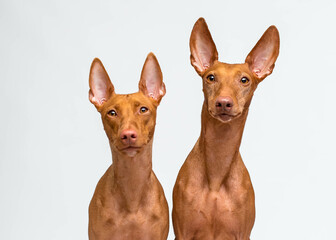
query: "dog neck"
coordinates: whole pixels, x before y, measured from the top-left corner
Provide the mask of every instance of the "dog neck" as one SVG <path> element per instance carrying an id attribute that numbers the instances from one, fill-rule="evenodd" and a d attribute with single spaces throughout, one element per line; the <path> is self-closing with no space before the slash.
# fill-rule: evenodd
<path id="1" fill-rule="evenodd" d="M 230 172 L 233 163 L 238 159 L 239 153 L 239 149 L 246 119 L 247 118 L 248 110 L 246 110 L 238 117 L 226 123 L 221 122 L 220 120 L 216 119 L 209 114 L 206 102 L 204 102 L 202 110 L 202 121 L 201 134 L 199 140 L 199 146 L 202 156 L 205 161 L 205 169 L 209 186 L 211 190 L 218 191 L 225 182 L 225 180 Z"/>
<path id="2" fill-rule="evenodd" d="M 120 192 L 120 202 L 124 204 L 126 209 L 132 212 L 137 210 L 141 204 L 145 196 L 146 191 L 150 186 L 150 180 L 152 169 L 152 146 L 153 140 L 144 145 L 140 152 L 133 157 L 128 156 L 125 154 L 121 153 L 110 145 L 112 153 L 113 165 L 112 169 L 113 173 L 113 180 L 114 184 L 113 187 L 116 191 Z"/>

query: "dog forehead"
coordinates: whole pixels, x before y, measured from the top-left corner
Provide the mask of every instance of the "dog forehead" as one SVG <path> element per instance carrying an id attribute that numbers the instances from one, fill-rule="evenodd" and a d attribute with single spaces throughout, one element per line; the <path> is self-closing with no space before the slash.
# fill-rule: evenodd
<path id="1" fill-rule="evenodd" d="M 232 80 L 234 80 L 238 77 L 246 76 L 247 77 L 251 78 L 251 74 L 250 74 L 248 66 L 245 64 L 231 64 L 219 62 L 218 62 L 212 66 L 206 73 L 205 76 L 207 76 L 210 74 L 214 74 L 219 81 L 223 81 L 228 82 Z"/>
<path id="2" fill-rule="evenodd" d="M 131 109 L 135 107 L 145 106 L 150 107 L 152 103 L 151 102 L 148 98 L 138 91 L 137 93 L 125 94 L 115 94 L 106 102 L 105 107 L 104 105 L 105 110 L 109 110 L 110 108 L 114 108 L 118 110 L 121 109 Z"/>
<path id="3" fill-rule="evenodd" d="M 144 94 L 140 92 L 137 92 L 135 93 L 123 95 L 125 99 L 126 100 L 122 101 L 132 106 L 139 106 L 143 105 L 147 106 L 152 104 L 152 103 L 149 99 L 149 98 L 144 95 Z"/>

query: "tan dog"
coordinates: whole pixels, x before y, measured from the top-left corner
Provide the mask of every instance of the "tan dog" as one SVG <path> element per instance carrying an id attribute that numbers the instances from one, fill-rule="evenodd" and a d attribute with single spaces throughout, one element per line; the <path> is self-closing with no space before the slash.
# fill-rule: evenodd
<path id="1" fill-rule="evenodd" d="M 270 26 L 247 57 L 244 64 L 227 64 L 218 61 L 218 54 L 216 48 L 204 19 L 200 18 L 195 24 L 190 37 L 191 63 L 203 80 L 204 102 L 202 110 L 201 133 L 197 142 L 182 167 L 178 175 L 173 192 L 173 222 L 176 240 L 248 240 L 255 220 L 255 204 L 253 187 L 247 170 L 239 153 L 239 149 L 251 99 L 257 86 L 267 75 L 271 74 L 279 52 L 279 35 L 276 27 Z"/>
<path id="2" fill-rule="evenodd" d="M 168 207 L 163 190 L 152 169 L 152 149 L 153 137 L 156 121 L 156 111 L 161 99 L 165 94 L 165 86 L 162 80 L 162 75 L 160 67 L 153 53 L 149 53 L 143 67 L 139 87 L 139 92 L 125 95 L 116 94 L 108 75 L 99 59 L 94 60 L 91 67 L 89 83 L 90 84 L 89 99 L 101 114 L 103 125 L 109 141 L 113 159 L 113 163 L 99 181 L 89 207 L 89 240 L 132 240 L 136 239 L 151 240 L 167 240 L 169 220 Z"/>

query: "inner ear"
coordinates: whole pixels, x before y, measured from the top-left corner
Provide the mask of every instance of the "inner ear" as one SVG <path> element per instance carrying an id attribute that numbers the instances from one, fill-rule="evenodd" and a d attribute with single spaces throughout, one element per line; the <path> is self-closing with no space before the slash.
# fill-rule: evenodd
<path id="1" fill-rule="evenodd" d="M 218 60 L 218 53 L 216 47 L 204 18 L 199 18 L 194 25 L 190 38 L 190 44 L 189 42 L 191 54 L 190 58 L 192 66 L 193 66 L 199 75 L 202 75 L 209 67 L 213 65 L 216 60 Z"/>
<path id="2" fill-rule="evenodd" d="M 92 63 L 91 66 L 89 78 L 89 84 L 90 88 L 89 95 L 89 100 L 98 108 L 111 97 L 114 91 L 114 87 L 110 80 L 110 79 L 101 61 L 97 58 L 95 58 Z"/>
<path id="3" fill-rule="evenodd" d="M 279 32 L 275 26 L 270 26 L 265 32 L 257 43 L 248 55 L 245 61 L 249 66 L 249 67 L 252 72 L 260 81 L 270 74 L 271 74 L 275 65 L 275 62 L 279 54 L 279 47 L 280 43 Z"/>
<path id="4" fill-rule="evenodd" d="M 141 77 L 139 83 L 139 89 L 142 93 L 158 102 L 160 102 L 161 98 L 165 95 L 166 92 L 164 83 L 163 82 L 163 78 L 159 63 L 158 62 L 154 54 L 153 53 L 149 53 L 146 59 L 142 70 Z"/>

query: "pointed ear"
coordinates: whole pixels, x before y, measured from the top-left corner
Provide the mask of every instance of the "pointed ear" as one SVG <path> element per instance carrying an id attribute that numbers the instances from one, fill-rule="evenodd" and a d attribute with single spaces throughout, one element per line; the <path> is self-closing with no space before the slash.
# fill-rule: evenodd
<path id="1" fill-rule="evenodd" d="M 205 70 L 212 66 L 215 61 L 218 60 L 218 53 L 216 47 L 204 18 L 199 18 L 195 24 L 192 31 L 189 44 L 190 46 L 191 55 L 190 57 L 192 65 L 200 76 L 205 72 Z"/>
<path id="2" fill-rule="evenodd" d="M 101 61 L 97 58 L 95 58 L 92 63 L 91 66 L 89 78 L 89 84 L 90 88 L 89 93 L 89 99 L 91 103 L 93 103 L 98 109 L 105 102 L 109 99 L 114 92 L 114 87 L 110 80 L 110 79 Z"/>
<path id="3" fill-rule="evenodd" d="M 141 77 L 139 83 L 139 89 L 142 93 L 151 98 L 152 98 L 159 103 L 166 92 L 165 88 L 165 84 L 163 83 L 163 79 L 161 70 L 158 62 L 154 54 L 153 53 L 149 53 L 146 59 L 142 70 Z"/>
<path id="4" fill-rule="evenodd" d="M 247 57 L 245 61 L 248 65 L 253 74 L 257 77 L 260 82 L 267 76 L 272 73 L 273 69 L 275 65 L 275 62 L 279 54 L 279 47 L 280 43 L 279 32 L 275 26 L 270 26 L 265 32 L 255 46 L 251 51 Z"/>

